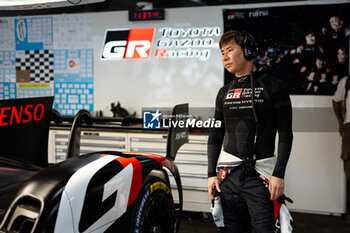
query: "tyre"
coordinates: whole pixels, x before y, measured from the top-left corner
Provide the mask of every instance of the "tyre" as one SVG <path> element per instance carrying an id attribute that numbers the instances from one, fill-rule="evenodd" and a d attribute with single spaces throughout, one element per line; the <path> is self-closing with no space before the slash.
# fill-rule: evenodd
<path id="1" fill-rule="evenodd" d="M 133 233 L 174 233 L 176 226 L 176 220 L 174 208 L 174 202 L 172 197 L 169 183 L 163 179 L 159 177 L 151 176 L 146 179 L 145 183 L 141 189 L 138 197 L 132 219 L 133 224 L 131 231 Z"/>

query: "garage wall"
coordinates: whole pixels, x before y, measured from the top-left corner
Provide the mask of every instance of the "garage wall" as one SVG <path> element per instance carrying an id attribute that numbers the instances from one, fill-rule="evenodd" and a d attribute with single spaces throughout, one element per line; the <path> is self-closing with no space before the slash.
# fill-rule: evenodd
<path id="1" fill-rule="evenodd" d="M 88 13 L 92 18 L 92 27 L 94 58 L 94 111 L 103 111 L 104 115 L 111 115 L 110 108 L 110 103 L 119 101 L 131 113 L 135 111 L 140 117 L 142 107 L 168 107 L 179 103 L 188 102 L 191 107 L 213 107 L 217 91 L 223 84 L 223 69 L 221 63 L 221 58 L 217 43 L 220 36 L 212 36 L 214 43 L 206 47 L 210 52 L 210 56 L 204 60 L 196 58 L 155 58 L 155 46 L 151 51 L 151 58 L 143 60 L 101 60 L 101 53 L 107 29 L 155 28 L 153 47 L 161 36 L 160 29 L 165 27 L 178 28 L 191 28 L 218 27 L 222 33 L 222 7 L 206 7 L 165 9 L 166 17 L 164 21 L 128 22 L 128 11 L 97 13 Z M 322 118 L 316 113 L 294 115 L 294 144 L 286 178 L 286 194 L 296 201 L 290 208 L 300 211 L 330 213 L 345 213 L 345 181 L 340 156 L 340 138 L 337 132 L 337 124 L 331 108 L 331 96 L 292 96 L 293 107 L 297 109 L 317 109 L 326 110 Z M 280 6 L 285 4 L 250 4 L 225 6 L 225 8 L 244 8 Z M 326 3 L 325 1 L 308 1 L 307 4 L 315 4 Z M 302 4 L 301 1 L 288 4 Z M 326 1 L 330 3 L 335 3 L 335 1 Z M 336 1 L 339 2 L 350 2 L 350 1 Z"/>

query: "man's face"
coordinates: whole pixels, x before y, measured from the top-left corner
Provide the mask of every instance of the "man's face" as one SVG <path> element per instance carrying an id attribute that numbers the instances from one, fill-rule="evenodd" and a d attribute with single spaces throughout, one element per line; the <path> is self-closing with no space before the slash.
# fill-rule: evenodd
<path id="1" fill-rule="evenodd" d="M 321 69 L 323 65 L 323 61 L 321 59 L 317 58 L 316 61 L 316 67 L 319 69 Z"/>
<path id="2" fill-rule="evenodd" d="M 340 28 L 340 22 L 339 17 L 335 16 L 333 17 L 331 17 L 330 20 L 330 24 L 333 29 L 336 30 L 339 28 Z"/>
<path id="3" fill-rule="evenodd" d="M 305 38 L 308 45 L 314 45 L 315 43 L 315 38 L 314 34 L 311 33 L 307 35 L 306 36 Z"/>
<path id="4" fill-rule="evenodd" d="M 231 73 L 238 75 L 242 72 L 247 65 L 247 61 L 244 57 L 242 48 L 236 43 L 236 42 L 232 41 L 225 44 L 223 45 L 221 49 L 222 57 L 222 61 L 225 68 Z"/>
<path id="5" fill-rule="evenodd" d="M 345 53 L 342 49 L 338 49 L 337 58 L 338 56 L 338 62 L 340 63 L 344 63 L 345 61 L 345 56 L 346 58 Z"/>

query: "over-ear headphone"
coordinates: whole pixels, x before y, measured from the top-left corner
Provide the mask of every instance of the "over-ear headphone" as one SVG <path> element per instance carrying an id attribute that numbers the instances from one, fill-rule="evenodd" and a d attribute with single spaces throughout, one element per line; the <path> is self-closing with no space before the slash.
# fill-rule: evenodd
<path id="1" fill-rule="evenodd" d="M 253 36 L 247 33 L 243 33 L 244 39 L 243 45 L 242 46 L 243 52 L 245 59 L 249 61 L 253 60 L 257 57 L 258 53 L 258 48 L 256 43 L 253 38 Z"/>

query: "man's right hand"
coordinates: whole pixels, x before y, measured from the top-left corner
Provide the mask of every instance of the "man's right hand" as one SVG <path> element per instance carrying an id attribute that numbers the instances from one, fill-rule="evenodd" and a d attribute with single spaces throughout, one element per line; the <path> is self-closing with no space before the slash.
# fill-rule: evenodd
<path id="1" fill-rule="evenodd" d="M 343 124 L 339 124 L 339 132 L 341 137 L 343 137 L 343 131 L 344 125 Z"/>
<path id="2" fill-rule="evenodd" d="M 208 192 L 211 200 L 213 198 L 212 196 L 213 192 L 211 191 L 213 191 L 213 187 L 216 187 L 216 189 L 218 192 L 222 192 L 221 191 L 219 184 L 218 177 L 216 176 L 212 176 L 214 177 L 209 177 L 208 180 L 207 186 L 208 188 Z"/>
<path id="3" fill-rule="evenodd" d="M 339 125 L 339 131 L 341 138 L 343 135 L 343 124 L 342 107 L 341 102 L 337 102 L 334 100 L 332 100 L 333 109 L 338 121 Z"/>

